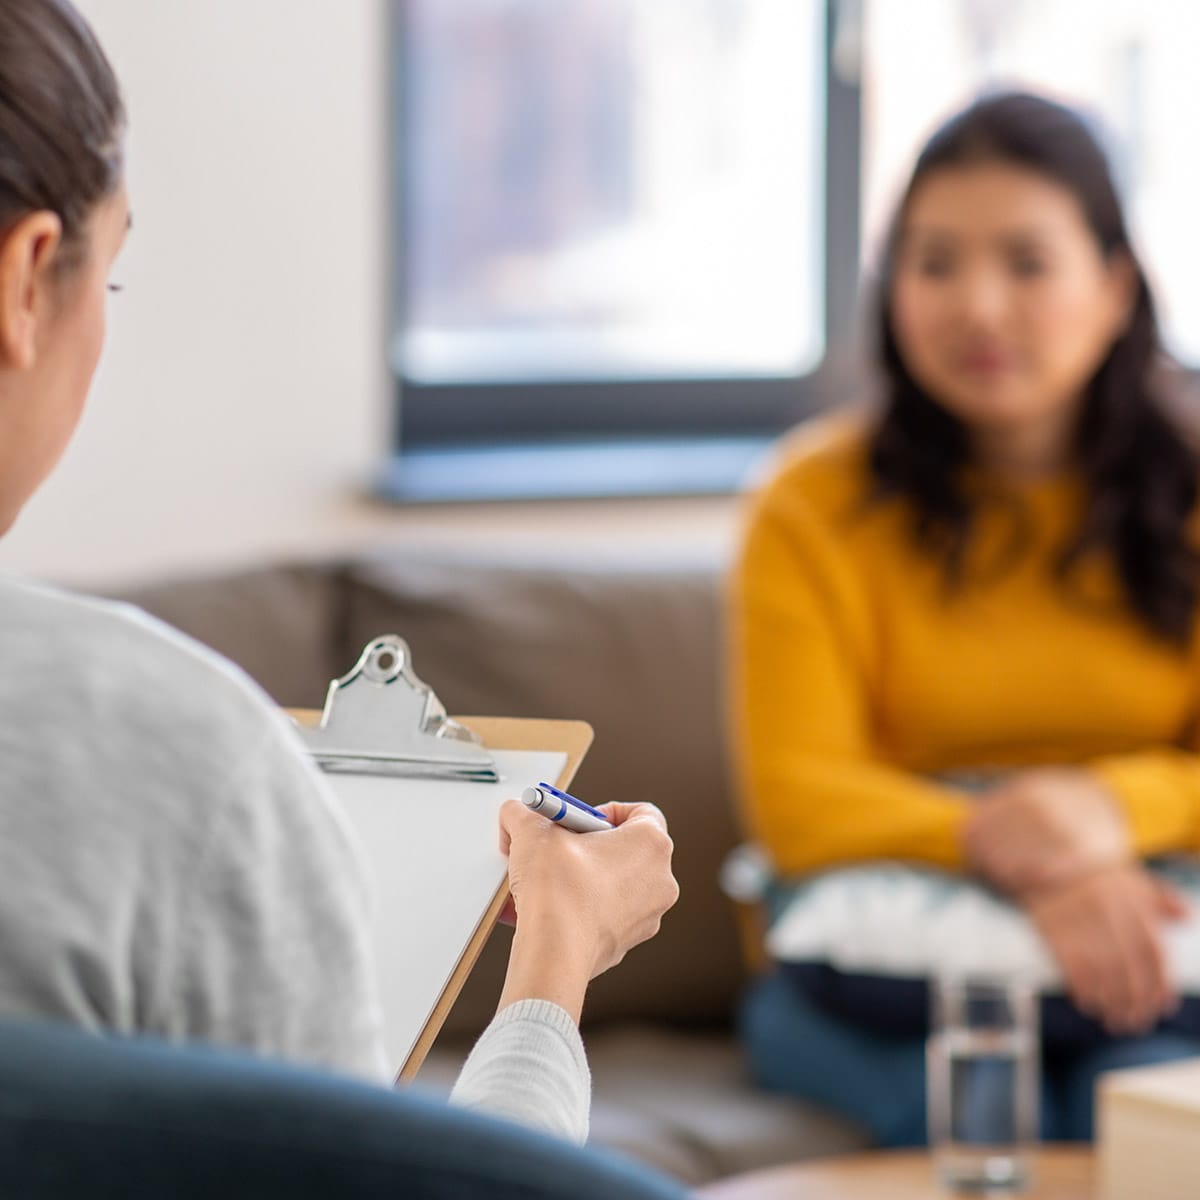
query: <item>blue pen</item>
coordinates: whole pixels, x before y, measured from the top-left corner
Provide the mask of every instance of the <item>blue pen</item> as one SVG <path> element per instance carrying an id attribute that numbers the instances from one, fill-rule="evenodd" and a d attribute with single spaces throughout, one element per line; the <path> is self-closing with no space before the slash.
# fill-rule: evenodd
<path id="1" fill-rule="evenodd" d="M 521 798 L 525 805 L 570 830 L 581 833 L 602 831 L 614 828 L 603 813 L 572 796 L 544 782 L 540 782 L 535 786 L 525 788 Z"/>

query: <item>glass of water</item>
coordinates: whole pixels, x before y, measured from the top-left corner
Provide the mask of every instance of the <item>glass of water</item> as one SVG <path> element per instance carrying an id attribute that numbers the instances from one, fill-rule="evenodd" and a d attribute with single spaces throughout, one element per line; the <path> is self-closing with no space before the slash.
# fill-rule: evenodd
<path id="1" fill-rule="evenodd" d="M 1022 1191 L 1029 1186 L 1039 1123 L 1040 1060 L 1037 992 L 1020 980 L 941 977 L 931 983 L 932 1024 L 927 1050 L 928 1133 L 938 1179 L 947 1189 L 985 1193 Z"/>

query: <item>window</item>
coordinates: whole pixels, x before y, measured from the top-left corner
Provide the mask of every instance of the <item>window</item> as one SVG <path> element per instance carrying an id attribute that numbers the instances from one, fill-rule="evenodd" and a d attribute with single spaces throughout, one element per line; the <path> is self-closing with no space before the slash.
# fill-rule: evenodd
<path id="1" fill-rule="evenodd" d="M 1200 161 L 1191 115 L 1196 103 L 1195 49 L 1200 43 L 1200 5 L 1172 0 L 1014 0 L 868 0 L 864 26 L 862 167 L 864 244 L 871 252 L 916 148 L 935 124 L 986 85 L 1025 86 L 1096 114 L 1109 139 L 1108 149 L 1127 203 L 1132 232 L 1159 299 L 1167 344 L 1183 361 L 1200 364 L 1200 289 L 1194 215 L 1200 207 Z"/>
<path id="2" fill-rule="evenodd" d="M 1171 0 L 697 0 L 394 0 L 397 270 L 392 345 L 405 464 L 386 485 L 397 492 L 435 492 L 447 474 L 511 494 L 556 471 L 553 491 L 611 487 L 615 472 L 629 470 L 629 490 L 702 490 L 733 485 L 752 451 L 817 404 L 849 394 L 856 363 L 860 245 L 873 262 L 881 229 L 918 146 L 937 123 L 983 88 L 1016 83 L 1095 109 L 1113 134 L 1111 151 L 1127 194 L 1135 238 L 1159 294 L 1169 344 L 1184 359 L 1200 363 L 1200 276 L 1190 255 L 1191 214 L 1200 204 L 1200 168 L 1190 131 L 1192 48 L 1200 42 L 1200 6 Z M 443 455 L 468 447 L 507 447 L 508 484 L 489 483 Z M 663 468 L 701 438 L 706 445 L 694 473 L 675 476 Z M 554 457 L 513 458 L 515 446 L 551 448 Z"/>
<path id="3" fill-rule="evenodd" d="M 398 269 L 392 359 L 400 385 L 404 446 L 472 441 L 776 431 L 795 415 L 803 398 L 798 386 L 821 362 L 826 342 L 826 214 L 827 41 L 825 0 L 404 0 L 397 5 Z"/>

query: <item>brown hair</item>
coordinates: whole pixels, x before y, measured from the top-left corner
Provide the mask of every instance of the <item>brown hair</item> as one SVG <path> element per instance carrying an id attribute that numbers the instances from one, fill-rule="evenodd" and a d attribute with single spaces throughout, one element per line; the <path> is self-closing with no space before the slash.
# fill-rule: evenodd
<path id="1" fill-rule="evenodd" d="M 0 0 L 0 233 L 31 212 L 48 210 L 58 214 L 64 228 L 61 261 L 69 264 L 80 249 L 82 232 L 94 208 L 118 187 L 122 172 L 123 105 L 115 75 L 95 36 L 69 0 Z"/>

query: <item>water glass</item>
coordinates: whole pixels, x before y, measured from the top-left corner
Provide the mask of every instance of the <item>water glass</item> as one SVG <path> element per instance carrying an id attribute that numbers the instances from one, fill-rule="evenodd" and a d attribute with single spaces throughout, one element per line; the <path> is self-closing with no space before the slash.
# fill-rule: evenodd
<path id="1" fill-rule="evenodd" d="M 938 1179 L 947 1189 L 980 1193 L 1019 1192 L 1029 1185 L 1039 1125 L 1040 1061 L 1037 993 L 1031 986 L 1018 980 L 941 977 L 931 983 L 931 1032 L 927 1047 L 928 1133 Z"/>

